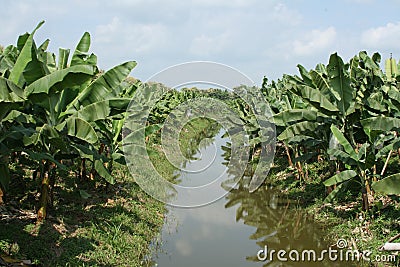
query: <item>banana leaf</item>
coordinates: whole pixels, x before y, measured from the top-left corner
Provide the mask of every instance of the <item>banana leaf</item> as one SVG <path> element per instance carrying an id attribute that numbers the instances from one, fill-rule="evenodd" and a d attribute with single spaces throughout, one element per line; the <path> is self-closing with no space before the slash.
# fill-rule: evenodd
<path id="1" fill-rule="evenodd" d="M 400 128 L 400 120 L 399 118 L 389 117 L 377 116 L 379 117 L 373 117 L 365 119 L 364 119 L 360 121 L 363 127 L 368 129 L 369 130 L 376 130 L 380 131 L 385 132 Z"/>
<path id="2" fill-rule="evenodd" d="M 346 153 L 353 159 L 357 161 L 358 160 L 358 156 L 356 152 L 344 135 L 335 125 L 331 125 L 331 129 L 332 133 L 337 139 L 338 141 L 341 145 Z"/>
<path id="3" fill-rule="evenodd" d="M 23 72 L 28 64 L 28 63 L 32 61 L 32 50 L 34 43 L 33 37 L 35 33 L 44 23 L 44 21 L 41 21 L 29 35 L 24 35 L 28 38 L 22 38 L 18 41 L 22 41 L 22 39 L 25 39 L 25 41 L 20 53 L 10 73 L 9 80 L 20 87 L 22 87 L 25 81 L 24 80 Z"/>
<path id="4" fill-rule="evenodd" d="M 375 192 L 381 192 L 379 193 L 389 194 L 400 195 L 400 173 L 398 173 L 389 176 L 379 181 L 372 183 L 372 187 Z"/>
<path id="5" fill-rule="evenodd" d="M 343 60 L 335 53 L 330 56 L 329 63 L 327 66 L 327 69 L 329 77 L 329 82 L 332 89 L 335 93 L 334 95 L 337 99 L 337 106 L 340 112 L 344 117 L 354 112 L 354 103 L 355 103 L 353 94 L 354 90 L 351 86 L 350 79 L 346 73 L 345 74 L 345 69 Z"/>

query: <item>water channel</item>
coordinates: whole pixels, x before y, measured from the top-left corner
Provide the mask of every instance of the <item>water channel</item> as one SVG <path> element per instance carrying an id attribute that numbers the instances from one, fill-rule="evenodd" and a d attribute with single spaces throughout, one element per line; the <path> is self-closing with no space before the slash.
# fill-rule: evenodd
<path id="1" fill-rule="evenodd" d="M 244 177 L 237 186 L 216 202 L 198 208 L 180 208 L 168 206 L 167 218 L 161 234 L 153 246 L 154 254 L 150 256 L 151 260 L 150 266 L 171 267 L 203 267 L 207 266 L 224 267 L 267 266 L 353 266 L 348 262 L 338 261 L 331 261 L 326 253 L 323 261 L 317 261 L 322 250 L 328 249 L 330 244 L 325 241 L 323 228 L 315 223 L 291 201 L 282 197 L 272 188 L 265 186 L 260 187 L 257 191 L 250 193 L 244 185 L 248 177 Z M 202 169 L 205 161 L 209 162 L 211 158 L 214 162 L 201 173 L 182 172 L 177 174 L 181 184 L 193 185 L 208 177 L 215 177 L 215 173 L 219 173 L 225 169 L 222 146 L 224 146 L 229 139 L 223 137 L 224 132 L 222 128 L 211 140 L 207 140 L 193 157 L 201 160 L 188 160 L 185 164 L 185 169 Z M 264 253 L 258 252 L 266 247 L 271 254 L 271 250 L 284 250 L 288 253 L 284 256 L 288 261 L 278 260 L 276 253 L 270 258 L 263 260 Z M 313 250 L 316 254 L 316 261 L 309 255 L 307 251 Z M 290 259 L 289 254 L 293 249 L 299 253 L 292 252 L 291 256 L 294 260 Z"/>

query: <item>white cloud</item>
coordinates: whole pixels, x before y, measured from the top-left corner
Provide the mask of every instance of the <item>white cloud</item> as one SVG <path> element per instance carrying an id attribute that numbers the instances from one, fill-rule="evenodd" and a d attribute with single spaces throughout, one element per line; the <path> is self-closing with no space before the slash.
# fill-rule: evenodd
<path id="1" fill-rule="evenodd" d="M 219 35 L 218 34 L 214 36 L 209 36 L 205 34 L 202 34 L 194 38 L 191 44 L 189 51 L 193 54 L 197 56 L 207 56 L 221 52 L 229 43 L 229 38 L 230 36 L 228 32 Z"/>
<path id="2" fill-rule="evenodd" d="M 288 8 L 285 4 L 281 3 L 279 3 L 274 6 L 272 14 L 272 18 L 274 22 L 277 22 L 294 26 L 294 25 L 298 25 L 302 20 L 302 17 L 300 13 L 296 10 Z"/>
<path id="3" fill-rule="evenodd" d="M 310 55 L 321 52 L 326 50 L 333 44 L 336 39 L 337 34 L 334 27 L 329 27 L 324 30 L 320 30 L 316 29 L 307 34 L 300 40 L 296 40 L 292 42 L 293 48 L 293 53 L 300 56 L 305 56 Z"/>
<path id="4" fill-rule="evenodd" d="M 59 2 L 44 0 L 21 1 L 3 0 L 3 5 L 8 7 L 0 10 L 0 38 L 0 43 L 4 46 L 15 42 L 19 34 L 32 30 L 42 18 L 47 22 L 36 34 L 35 40 L 40 43 L 47 38 L 51 39 L 50 48 L 56 54 L 59 47 L 74 48 L 79 39 L 86 30 L 92 34 L 92 51 L 98 55 L 99 67 L 106 69 L 127 60 L 138 60 L 138 66 L 132 74 L 143 80 L 163 68 L 189 60 L 211 60 L 229 64 L 243 71 L 255 81 L 261 81 L 262 76 L 279 77 L 284 73 L 297 73 L 296 66 L 299 63 L 313 68 L 317 62 L 326 62 L 330 52 L 336 51 L 342 55 L 351 56 L 360 50 L 375 51 L 396 56 L 400 55 L 399 41 L 400 37 L 397 12 L 399 5 L 398 1 L 390 1 L 384 5 L 375 0 L 343 0 L 335 2 L 319 1 L 294 1 L 272 0 L 265 1 L 247 0 L 191 0 L 185 1 L 171 0 L 167 1 L 153 0 L 121 0 L 101 2 L 93 0 Z M 355 12 L 357 16 L 346 16 Z"/>
<path id="5" fill-rule="evenodd" d="M 398 49 L 400 41 L 400 22 L 395 23 L 389 23 L 384 26 L 369 29 L 363 32 L 361 38 L 361 43 L 371 48 L 375 48 L 382 49 L 386 48 L 393 49 Z"/>
<path id="6" fill-rule="evenodd" d="M 166 27 L 160 24 L 139 24 L 121 21 L 118 17 L 114 17 L 111 22 L 105 25 L 101 25 L 96 28 L 95 40 L 99 45 L 103 44 L 106 45 L 113 44 L 114 46 L 107 46 L 111 49 L 115 50 L 117 48 L 127 49 L 126 52 L 130 51 L 134 51 L 137 53 L 142 53 L 149 52 L 153 49 L 161 44 L 165 44 L 167 40 L 167 31 Z"/>

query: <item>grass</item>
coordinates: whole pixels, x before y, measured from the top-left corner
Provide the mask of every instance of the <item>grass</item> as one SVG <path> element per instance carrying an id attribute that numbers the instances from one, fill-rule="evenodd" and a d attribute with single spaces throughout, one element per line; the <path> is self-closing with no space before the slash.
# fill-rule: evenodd
<path id="1" fill-rule="evenodd" d="M 107 186 L 94 182 L 78 185 L 74 183 L 74 177 L 68 177 L 60 178 L 55 189 L 55 206 L 50 210 L 50 215 L 43 224 L 37 225 L 34 211 L 35 195 L 20 197 L 24 193 L 19 191 L 18 180 L 13 181 L 7 204 L 1 207 L 0 232 L 0 248 L 3 254 L 11 255 L 13 259 L 30 260 L 39 266 L 142 266 L 142 260 L 149 252 L 149 244 L 163 225 L 165 208 L 163 204 L 155 200 L 142 191 L 124 166 L 116 166 L 113 174 L 118 182 L 112 186 Z M 26 188 L 35 188 L 35 181 L 30 180 L 24 177 Z M 91 198 L 85 199 L 80 196 L 78 188 L 90 194 Z M 35 194 L 32 190 L 31 194 Z"/>
<path id="2" fill-rule="evenodd" d="M 341 238 L 347 241 L 351 249 L 366 250 L 372 250 L 370 258 L 374 260 L 377 255 L 380 256 L 396 255 L 396 262 L 382 262 L 366 263 L 365 266 L 400 266 L 400 261 L 398 253 L 379 251 L 379 248 L 392 237 L 400 233 L 400 202 L 398 197 L 389 197 L 376 194 L 371 209 L 367 212 L 361 210 L 361 196 L 360 191 L 356 184 L 350 185 L 351 189 L 345 193 L 341 194 L 335 202 L 331 203 L 325 203 L 324 200 L 327 195 L 326 190 L 322 182 L 332 175 L 328 162 L 318 162 L 307 165 L 309 178 L 302 181 L 296 179 L 294 173 L 288 168 L 286 159 L 282 156 L 275 157 L 275 166 L 271 169 L 270 176 L 268 183 L 276 188 L 289 198 L 295 200 L 300 203 L 300 207 L 313 217 L 314 220 L 327 230 L 327 239 L 332 245 Z M 390 168 L 395 169 L 399 164 L 398 159 L 392 161 L 388 171 L 391 172 Z M 391 242 L 400 242 L 400 238 L 393 241 Z"/>

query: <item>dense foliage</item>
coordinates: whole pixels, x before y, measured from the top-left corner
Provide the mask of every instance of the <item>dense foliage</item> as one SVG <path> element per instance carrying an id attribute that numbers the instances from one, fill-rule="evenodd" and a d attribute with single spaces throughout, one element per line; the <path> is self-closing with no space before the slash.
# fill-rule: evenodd
<path id="1" fill-rule="evenodd" d="M 333 188 L 326 201 L 334 199 L 337 193 L 346 189 L 352 180 L 358 183 L 363 197 L 363 207 L 366 211 L 369 206 L 368 199 L 372 199 L 373 191 L 389 194 L 400 194 L 400 173 L 387 173 L 387 165 L 389 160 L 395 153 L 399 156 L 400 141 L 398 134 L 400 123 L 400 76 L 397 70 L 396 61 L 392 58 L 386 60 L 385 73 L 379 67 L 381 56 L 376 52 L 371 58 L 363 50 L 346 64 L 336 53 L 331 55 L 328 65 L 318 64 L 316 68 L 308 71 L 303 66 L 298 65 L 300 76 L 284 75 L 282 79 L 269 83 L 265 78 L 262 90 L 274 113 L 274 121 L 277 127 L 277 138 L 285 148 L 289 163 L 296 170 L 298 179 L 307 179 L 307 174 L 304 170 L 304 165 L 311 162 L 320 161 L 329 161 L 334 173 L 332 177 L 324 181 L 325 186 Z"/>
<path id="2" fill-rule="evenodd" d="M 123 122 L 123 114 L 138 84 L 125 79 L 137 63 L 131 61 L 121 64 L 104 73 L 97 68 L 97 57 L 93 54 L 88 53 L 90 46 L 90 33 L 84 33 L 69 60 L 70 50 L 60 48 L 58 58 L 52 53 L 47 51 L 49 40 L 37 46 L 33 38 L 36 31 L 43 23 L 42 21 L 31 33 L 22 34 L 18 39 L 17 46 L 10 45 L 3 50 L 0 59 L 0 103 L 1 107 L 0 118 L 1 172 L 0 181 L 2 189 L 7 191 L 10 178 L 8 167 L 12 161 L 28 161 L 30 165 L 25 167 L 33 169 L 33 177 L 41 182 L 41 196 L 37 220 L 42 221 L 46 216 L 46 208 L 51 199 L 51 191 L 56 181 L 57 171 L 76 171 L 78 177 L 83 180 L 88 179 L 86 168 L 89 160 L 91 168 L 90 174 L 92 179 L 99 176 L 112 185 L 114 180 L 110 173 L 113 161 L 121 159 L 120 146 L 120 134 Z"/>

